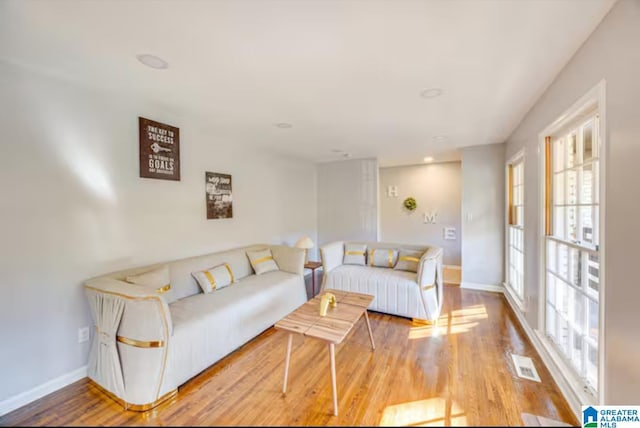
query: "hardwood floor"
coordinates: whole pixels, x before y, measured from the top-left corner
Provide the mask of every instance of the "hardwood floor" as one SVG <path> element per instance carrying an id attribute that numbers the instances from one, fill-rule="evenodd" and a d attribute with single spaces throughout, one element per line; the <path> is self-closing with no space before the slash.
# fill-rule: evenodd
<path id="1" fill-rule="evenodd" d="M 336 367 L 340 415 L 334 417 L 327 345 L 323 342 L 299 336 L 294 337 L 289 373 L 287 395 L 281 394 L 288 334 L 272 328 L 189 381 L 180 388 L 177 397 L 145 413 L 126 411 L 84 380 L 79 381 L 0 418 L 0 425 L 186 425 L 190 426 L 219 425 L 472 425 L 496 426 L 522 425 L 521 413 L 526 412 L 578 425 L 567 404 L 521 328 L 502 295 L 447 286 L 442 318 L 437 326 L 413 324 L 409 319 L 371 312 L 369 316 L 377 349 L 372 352 L 365 322 L 361 320 L 342 344 L 336 347 Z M 511 352 L 532 357 L 543 383 L 521 379 L 516 376 L 510 357 Z"/>

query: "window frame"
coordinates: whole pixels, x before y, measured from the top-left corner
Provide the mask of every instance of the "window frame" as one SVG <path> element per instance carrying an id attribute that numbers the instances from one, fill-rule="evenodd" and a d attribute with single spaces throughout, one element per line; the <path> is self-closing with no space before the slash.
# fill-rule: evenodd
<path id="1" fill-rule="evenodd" d="M 594 188 L 595 180 L 599 180 L 599 174 L 590 174 L 592 195 L 588 198 L 591 202 L 586 204 L 582 199 L 585 195 L 583 187 L 586 167 L 596 172 L 600 162 L 597 144 L 590 158 L 583 159 L 584 130 L 591 126 L 592 134 L 598 134 L 599 115 L 595 109 L 569 124 L 549 139 L 549 157 L 552 179 L 544 181 L 549 184 L 551 215 L 544 244 L 547 251 L 547 260 L 545 276 L 548 297 L 545 302 L 546 315 L 553 315 L 552 325 L 545 325 L 545 334 L 555 337 L 552 341 L 559 352 L 587 383 L 589 391 L 597 391 L 599 387 L 599 366 L 590 364 L 591 349 L 598 349 L 599 344 L 589 332 L 592 303 L 599 305 L 600 254 L 598 244 L 599 226 L 598 217 L 600 205 Z M 587 271 L 591 254 L 598 258 L 598 291 L 589 288 Z M 591 240 L 584 236 L 582 212 L 583 206 L 589 206 L 592 227 Z M 561 332 L 560 325 L 565 325 L 566 335 Z M 591 142 L 600 143 L 597 135 Z M 562 266 L 563 253 L 567 265 Z M 576 261 L 580 269 L 576 271 Z M 570 163 L 568 157 L 574 157 Z M 553 247 L 553 254 L 548 252 Z M 600 333 L 598 325 L 598 338 Z"/>
<path id="2" fill-rule="evenodd" d="M 524 199 L 525 197 L 525 186 L 526 164 L 525 149 L 523 148 L 514 154 L 505 164 L 505 266 L 505 280 L 504 284 L 505 288 L 522 312 L 526 310 L 526 287 L 525 287 L 527 268 L 526 257 L 526 246 L 524 245 L 525 227 L 524 220 L 521 228 L 523 236 L 523 246 L 522 251 L 523 255 L 522 272 L 522 277 L 523 285 L 522 296 L 519 296 L 516 290 L 511 287 L 510 268 L 511 261 L 510 256 L 510 249 L 511 245 L 510 234 L 510 227 L 513 226 L 512 197 L 512 167 L 521 163 L 523 172 L 522 177 L 522 215 L 523 219 L 526 217 L 524 213 L 525 209 Z"/>
<path id="3" fill-rule="evenodd" d="M 604 369 L 606 365 L 605 344 L 606 329 L 604 312 L 606 304 L 605 300 L 606 280 L 606 247 L 605 243 L 606 193 L 607 140 L 606 81 L 603 79 L 592 88 L 538 135 L 538 165 L 539 177 L 538 181 L 539 201 L 538 232 L 538 294 L 539 298 L 537 335 L 562 373 L 575 394 L 583 404 L 602 404 L 606 395 L 606 384 L 604 378 Z M 598 250 L 600 261 L 599 293 L 598 297 L 599 307 L 598 362 L 598 388 L 595 395 L 589 392 L 582 380 L 577 377 L 557 352 L 553 343 L 546 337 L 546 324 L 547 290 L 546 282 L 547 266 L 546 242 L 550 231 L 548 226 L 552 220 L 551 209 L 550 181 L 553 173 L 546 161 L 547 137 L 555 134 L 577 121 L 587 112 L 595 110 L 599 117 L 599 178 L 598 182 L 599 204 L 599 245 Z"/>

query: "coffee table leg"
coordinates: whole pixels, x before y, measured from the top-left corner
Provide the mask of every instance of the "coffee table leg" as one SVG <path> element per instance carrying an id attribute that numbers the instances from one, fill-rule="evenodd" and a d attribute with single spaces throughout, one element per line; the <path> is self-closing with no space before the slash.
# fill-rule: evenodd
<path id="1" fill-rule="evenodd" d="M 375 350 L 375 346 L 369 319 L 368 317 L 368 313 L 365 309 L 364 314 L 365 318 L 369 334 L 371 343 L 372 349 Z"/>
<path id="2" fill-rule="evenodd" d="M 289 365 L 290 361 L 290 357 L 292 345 L 292 341 L 293 333 L 290 333 L 288 339 L 287 351 L 285 363 L 284 383 L 283 386 L 283 393 L 286 393 L 288 374 Z"/>
<path id="3" fill-rule="evenodd" d="M 336 383 L 335 357 L 335 346 L 333 343 L 329 343 L 330 356 L 331 362 L 331 366 L 332 388 L 333 396 L 334 416 L 338 416 L 337 392 Z"/>

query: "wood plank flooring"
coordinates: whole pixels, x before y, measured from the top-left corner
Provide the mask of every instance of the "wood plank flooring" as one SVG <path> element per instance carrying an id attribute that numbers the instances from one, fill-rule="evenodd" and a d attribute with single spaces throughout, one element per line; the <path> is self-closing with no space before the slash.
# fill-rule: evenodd
<path id="1" fill-rule="evenodd" d="M 370 312 L 371 325 L 377 348 L 372 352 L 365 322 L 358 322 L 344 342 L 336 348 L 336 366 L 340 416 L 333 416 L 331 384 L 327 346 L 323 341 L 294 336 L 287 395 L 281 394 L 288 333 L 272 328 L 181 386 L 177 397 L 146 413 L 126 411 L 83 379 L 0 418 L 0 425 L 6 426 L 167 425 L 199 426 L 212 425 L 384 425 L 465 425 L 504 426 L 522 425 L 521 413 L 526 412 L 578 425 L 566 402 L 522 330 L 503 295 L 447 286 L 443 314 L 437 326 L 412 324 L 410 319 Z M 511 352 L 532 357 L 543 383 L 517 378 L 510 357 Z"/>

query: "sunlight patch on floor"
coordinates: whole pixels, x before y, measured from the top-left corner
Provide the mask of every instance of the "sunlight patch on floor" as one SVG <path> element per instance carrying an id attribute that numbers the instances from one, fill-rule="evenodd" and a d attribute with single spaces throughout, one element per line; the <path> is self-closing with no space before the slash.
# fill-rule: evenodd
<path id="1" fill-rule="evenodd" d="M 467 426 L 467 421 L 464 412 L 460 406 L 454 401 L 438 397 L 415 401 L 388 406 L 384 410 L 378 426 Z"/>
<path id="2" fill-rule="evenodd" d="M 485 305 L 481 304 L 482 305 L 476 305 L 461 309 L 452 311 L 451 313 L 452 317 L 456 318 L 460 317 L 464 317 L 468 320 L 486 319 L 488 316 Z"/>
<path id="3" fill-rule="evenodd" d="M 420 339 L 430 337 L 436 337 L 444 335 L 449 335 L 465 333 L 473 329 L 480 323 L 477 322 L 488 318 L 485 305 L 475 305 L 467 308 L 451 311 L 450 313 L 442 315 L 435 323 L 429 324 L 422 324 L 414 323 L 410 329 L 408 339 Z"/>
<path id="4" fill-rule="evenodd" d="M 478 325 L 478 323 L 462 323 L 457 325 L 440 325 L 413 327 L 410 330 L 408 338 L 411 340 L 448 335 L 458 334 L 467 332 Z"/>

